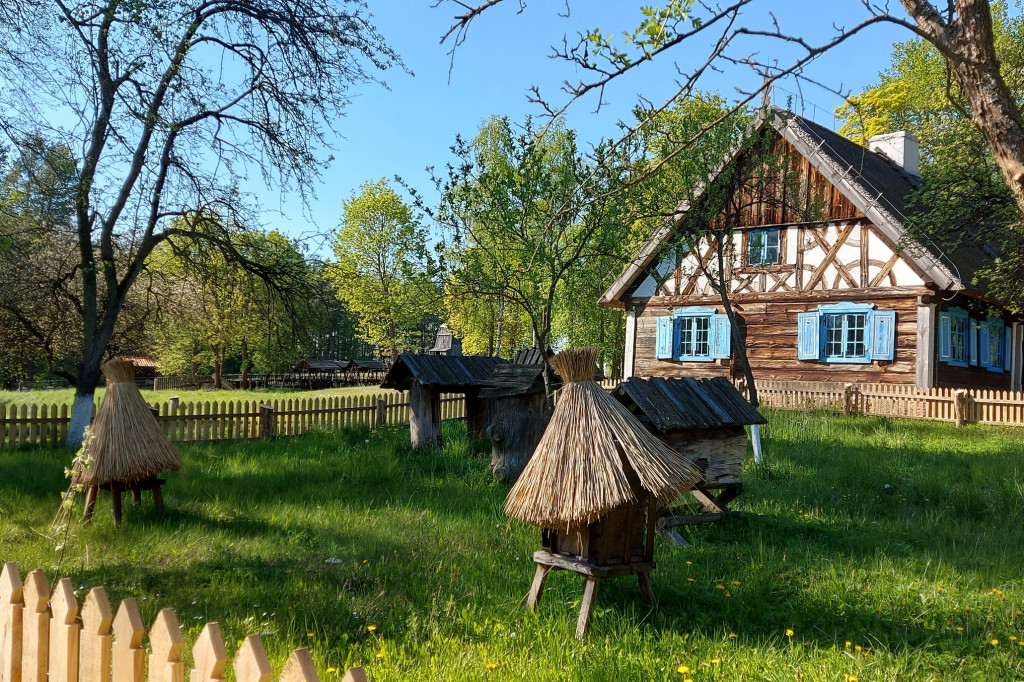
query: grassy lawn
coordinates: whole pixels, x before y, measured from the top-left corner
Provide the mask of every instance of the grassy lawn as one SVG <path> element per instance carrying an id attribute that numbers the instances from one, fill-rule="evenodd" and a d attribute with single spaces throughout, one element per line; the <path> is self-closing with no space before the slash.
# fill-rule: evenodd
<path id="1" fill-rule="evenodd" d="M 583 580 L 565 572 L 551 573 L 539 616 L 523 612 L 540 531 L 509 521 L 500 510 L 507 490 L 489 480 L 487 447 L 465 442 L 458 423 L 446 423 L 447 452 L 412 455 L 406 431 L 319 433 L 273 443 L 184 445 L 185 470 L 169 476 L 166 519 L 156 519 L 148 497 L 139 511 L 126 506 L 125 524 L 116 532 L 110 525 L 109 497 L 102 497 L 91 526 L 75 525 L 58 566 L 57 540 L 44 537 L 56 508 L 68 455 L 60 450 L 36 449 L 0 452 L 0 560 L 71 576 L 78 587 L 104 584 L 113 600 L 136 595 L 148 622 L 162 606 L 176 606 L 190 645 L 204 621 L 219 620 L 230 652 L 245 633 L 260 632 L 276 665 L 296 646 L 310 644 L 324 680 L 328 667 L 366 666 L 374 682 L 389 680 L 850 680 L 1003 680 L 1024 678 L 1024 570 L 1024 431 L 986 427 L 778 412 L 765 430 L 767 467 L 746 469 L 746 491 L 736 503 L 749 513 L 720 524 L 684 529 L 688 548 L 657 542 L 653 583 L 659 602 L 652 608 L 641 599 L 634 579 L 620 578 L 602 582 L 590 634 L 584 642 L 573 639 Z"/>
<path id="2" fill-rule="evenodd" d="M 373 385 L 348 387 L 319 390 L 259 389 L 245 391 L 237 390 L 159 390 L 142 390 L 142 394 L 149 403 L 164 402 L 173 396 L 178 396 L 182 402 L 245 401 L 257 401 L 366 395 L 391 392 Z M 52 390 L 18 391 L 0 391 L 0 405 L 64 404 L 71 405 L 74 397 L 74 388 Z M 101 400 L 106 389 L 100 387 L 96 393 L 97 401 Z"/>

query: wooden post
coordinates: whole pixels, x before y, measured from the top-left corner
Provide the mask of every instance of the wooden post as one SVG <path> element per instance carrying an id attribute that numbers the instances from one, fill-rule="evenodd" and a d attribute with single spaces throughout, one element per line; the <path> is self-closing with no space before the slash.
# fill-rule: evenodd
<path id="1" fill-rule="evenodd" d="M 282 671 L 279 682 L 319 682 L 319 678 L 316 671 L 316 668 L 308 648 L 303 647 L 295 650 L 288 658 Z M 365 682 L 365 676 L 362 680 Z M 346 676 L 346 680 L 350 679 Z"/>
<path id="2" fill-rule="evenodd" d="M 584 591 L 583 599 L 577 625 L 576 634 L 577 639 L 582 639 L 585 635 L 590 623 L 591 617 L 596 596 L 597 588 L 600 582 L 600 578 L 596 576 L 587 576 Z"/>
<path id="3" fill-rule="evenodd" d="M 276 435 L 276 423 L 274 407 L 270 404 L 261 404 L 259 408 L 259 431 L 261 440 L 272 440 Z"/>
<path id="4" fill-rule="evenodd" d="M 79 682 L 106 682 L 111 679 L 111 641 L 112 611 L 104 588 L 102 586 L 91 589 L 87 595 L 81 611 L 82 629 L 80 642 L 79 673 Z"/>
<path id="5" fill-rule="evenodd" d="M 387 403 L 384 397 L 379 396 L 376 398 L 375 409 L 375 414 L 373 428 L 376 429 L 386 425 L 387 413 Z"/>
<path id="6" fill-rule="evenodd" d="M 409 418 L 411 441 L 413 449 L 418 449 L 422 447 L 441 447 L 440 423 L 441 419 L 440 410 L 440 395 L 437 390 L 414 382 L 409 390 Z"/>
<path id="7" fill-rule="evenodd" d="M 77 622 L 79 607 L 70 578 L 65 577 L 56 583 L 51 599 L 52 618 L 50 622 L 49 653 L 49 682 L 78 682 L 80 626 Z"/>
<path id="8" fill-rule="evenodd" d="M 919 297 L 917 308 L 916 361 L 916 384 L 918 388 L 929 389 L 935 386 L 936 329 L 937 323 L 936 305 L 925 303 Z"/>
<path id="9" fill-rule="evenodd" d="M 963 389 L 956 389 L 953 394 L 954 400 L 954 419 L 956 427 L 962 427 L 969 421 L 969 395 L 967 390 Z"/>
<path id="10" fill-rule="evenodd" d="M 489 421 L 489 408 L 492 402 L 489 400 L 484 400 L 479 397 L 480 389 L 476 388 L 473 389 L 467 389 L 464 394 L 464 399 L 467 430 L 467 435 L 472 438 L 483 438 Z"/>
<path id="11" fill-rule="evenodd" d="M 272 671 L 262 641 L 258 635 L 251 635 L 246 637 L 236 655 L 234 665 L 235 678 L 237 682 L 270 682 Z"/>
<path id="12" fill-rule="evenodd" d="M 113 621 L 114 639 L 112 649 L 112 660 L 113 680 L 120 682 L 143 682 L 145 674 L 145 651 L 141 648 L 145 629 L 136 601 L 127 597 L 121 604 Z"/>
<path id="13" fill-rule="evenodd" d="M 492 443 L 491 473 L 495 480 L 510 484 L 516 481 L 531 457 L 544 433 L 545 425 L 543 414 L 546 403 L 545 393 L 540 393 L 502 398 L 493 400 L 493 417 L 485 430 Z"/>
<path id="14" fill-rule="evenodd" d="M 222 673 L 226 667 L 228 658 L 218 622 L 206 624 L 193 647 L 193 662 L 194 668 L 190 675 L 190 682 L 219 682 L 223 680 Z"/>
<path id="15" fill-rule="evenodd" d="M 23 587 L 16 562 L 9 562 L 4 565 L 0 578 L 0 682 L 21 682 L 22 649 L 23 603 Z M 3 435 L 0 430 L 0 441 Z"/>
<path id="16" fill-rule="evenodd" d="M 47 670 L 49 654 L 49 626 L 50 616 L 47 606 L 49 591 L 44 572 L 38 569 L 31 572 L 26 576 L 22 592 L 24 601 L 22 651 L 22 682 L 47 682 Z"/>
<path id="17" fill-rule="evenodd" d="M 149 657 L 149 671 L 148 682 L 184 682 L 184 665 L 180 659 L 184 643 L 174 608 L 165 608 L 159 612 L 153 625 L 150 629 L 150 641 L 152 652 Z"/>
<path id="18" fill-rule="evenodd" d="M 844 387 L 844 415 L 852 415 L 854 411 L 854 398 L 855 388 L 853 384 L 847 383 Z"/>

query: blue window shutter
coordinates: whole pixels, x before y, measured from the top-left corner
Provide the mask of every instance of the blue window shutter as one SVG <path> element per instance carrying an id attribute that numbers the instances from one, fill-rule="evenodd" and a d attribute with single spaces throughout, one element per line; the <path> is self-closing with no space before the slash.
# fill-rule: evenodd
<path id="1" fill-rule="evenodd" d="M 990 358 L 990 326 L 988 322 L 984 322 L 979 325 L 978 330 L 979 364 L 983 367 L 989 367 L 991 363 Z"/>
<path id="2" fill-rule="evenodd" d="M 798 313 L 798 359 L 803 360 L 819 360 L 820 356 L 819 312 Z"/>
<path id="3" fill-rule="evenodd" d="M 947 362 L 952 358 L 951 345 L 951 317 L 949 313 L 945 312 L 940 312 L 939 317 L 938 337 L 939 355 L 939 360 Z"/>
<path id="4" fill-rule="evenodd" d="M 674 318 L 670 316 L 657 317 L 656 338 L 656 359 L 673 359 Z"/>
<path id="5" fill-rule="evenodd" d="M 712 318 L 711 330 L 712 334 L 711 343 L 712 357 L 718 359 L 726 359 L 731 357 L 731 326 L 729 318 L 727 314 L 715 314 Z"/>
<path id="6" fill-rule="evenodd" d="M 895 310 L 876 310 L 871 313 L 871 360 L 893 360 L 895 343 Z"/>
<path id="7" fill-rule="evenodd" d="M 969 346 L 969 361 L 971 366 L 978 366 L 979 359 L 978 356 L 978 324 L 976 320 L 971 319 L 969 325 L 970 334 L 967 342 Z"/>
<path id="8" fill-rule="evenodd" d="M 1004 331 L 1003 358 L 1003 367 L 1004 371 L 1010 371 L 1011 367 L 1012 354 L 1013 350 L 1013 341 L 1012 328 L 1006 327 Z"/>

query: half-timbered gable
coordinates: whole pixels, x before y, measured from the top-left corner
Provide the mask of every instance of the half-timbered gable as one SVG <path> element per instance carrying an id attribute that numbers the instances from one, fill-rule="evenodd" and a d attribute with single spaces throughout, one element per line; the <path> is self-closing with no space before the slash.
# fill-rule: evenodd
<path id="1" fill-rule="evenodd" d="M 990 256 L 967 248 L 952 254 L 909 239 L 903 224 L 912 210 L 905 198 L 917 186 L 916 163 L 897 164 L 901 151 L 916 155 L 915 139 L 887 135 L 888 155 L 861 147 L 829 130 L 787 112 L 776 110 L 758 119 L 747 140 L 769 135 L 771 169 L 761 164 L 734 183 L 730 208 L 716 214 L 723 248 L 713 239 L 675 244 L 675 227 L 710 194 L 699 193 L 677 212 L 674 223 L 660 228 L 600 300 L 602 304 L 625 307 L 627 314 L 626 376 L 741 376 L 718 283 L 726 284 L 755 378 L 786 380 L 866 381 L 938 386 L 981 386 L 1020 389 L 1023 326 L 971 284 L 972 275 Z M 731 164 L 741 164 L 742 144 L 704 185 L 711 189 Z"/>

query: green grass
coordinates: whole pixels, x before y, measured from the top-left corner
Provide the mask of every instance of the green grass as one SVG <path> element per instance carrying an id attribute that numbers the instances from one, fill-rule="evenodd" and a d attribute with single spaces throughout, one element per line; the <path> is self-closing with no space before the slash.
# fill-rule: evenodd
<path id="1" fill-rule="evenodd" d="M 148 497 L 139 511 L 127 506 L 123 528 L 111 528 L 109 498 L 102 496 L 92 525 L 75 525 L 58 570 L 83 588 L 103 583 L 113 599 L 136 596 L 148 622 L 162 606 L 176 606 L 190 643 L 205 621 L 220 621 L 230 651 L 244 634 L 260 631 L 276 666 L 294 646 L 310 644 L 324 680 L 328 667 L 366 666 L 373 680 L 784 680 L 1000 680 L 1024 677 L 1024 626 L 1024 579 L 1020 561 L 1024 540 L 1024 431 L 871 418 L 776 412 L 764 430 L 767 466 L 746 468 L 744 493 L 735 504 L 749 513 L 721 524 L 684 529 L 688 548 L 657 542 L 653 583 L 659 602 L 652 608 L 641 599 L 634 579 L 620 578 L 602 582 L 590 634 L 582 643 L 573 639 L 583 580 L 566 572 L 551 573 L 538 616 L 523 611 L 540 532 L 507 519 L 500 510 L 508 489 L 489 480 L 486 447 L 466 442 L 457 423 L 445 423 L 446 452 L 410 453 L 407 431 L 320 433 L 268 443 L 184 445 L 185 470 L 168 476 L 166 519 L 156 519 Z M 57 540 L 44 537 L 65 483 L 62 472 L 69 455 L 59 449 L 0 451 L 0 559 L 55 574 Z"/>
<path id="2" fill-rule="evenodd" d="M 339 388 L 318 390 L 263 389 L 245 390 L 184 390 L 180 389 L 155 391 L 151 390 L 142 390 L 142 394 L 149 403 L 164 402 L 173 396 L 178 396 L 182 402 L 245 401 L 258 401 L 367 395 L 391 391 L 377 386 L 355 386 Z M 0 391 L 0 405 L 44 404 L 71 405 L 74 398 L 74 388 L 52 390 L 18 391 Z M 96 393 L 96 401 L 101 400 L 106 389 L 100 387 Z"/>

